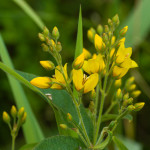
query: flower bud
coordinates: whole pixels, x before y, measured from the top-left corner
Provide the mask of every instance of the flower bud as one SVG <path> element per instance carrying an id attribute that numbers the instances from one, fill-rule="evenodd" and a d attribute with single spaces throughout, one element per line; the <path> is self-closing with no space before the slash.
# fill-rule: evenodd
<path id="1" fill-rule="evenodd" d="M 63 129 L 67 129 L 68 128 L 66 124 L 60 124 L 59 126 Z"/>
<path id="2" fill-rule="evenodd" d="M 56 49 L 59 53 L 62 49 L 62 46 L 60 42 L 57 42 Z"/>
<path id="3" fill-rule="evenodd" d="M 49 31 L 46 26 L 45 26 L 43 30 L 44 35 L 47 36 L 49 35 Z"/>
<path id="4" fill-rule="evenodd" d="M 41 33 L 39 33 L 38 36 L 41 41 L 45 41 L 45 38 L 43 34 Z"/>
<path id="5" fill-rule="evenodd" d="M 87 32 L 87 36 L 90 41 L 93 42 L 94 41 L 94 37 L 96 33 L 95 29 L 94 28 L 90 28 Z"/>
<path id="6" fill-rule="evenodd" d="M 101 37 L 97 34 L 95 34 L 94 42 L 96 50 L 99 52 L 102 50 L 103 46 L 103 41 Z"/>
<path id="7" fill-rule="evenodd" d="M 134 84 L 130 85 L 127 89 L 128 91 L 132 91 L 136 88 L 136 84 Z"/>
<path id="8" fill-rule="evenodd" d="M 116 95 L 117 99 L 121 99 L 122 97 L 122 92 L 120 88 L 117 90 L 117 91 Z"/>
<path id="9" fill-rule="evenodd" d="M 17 110 L 15 106 L 13 105 L 11 109 L 11 114 L 14 119 L 17 115 Z"/>
<path id="10" fill-rule="evenodd" d="M 53 51 L 56 47 L 56 44 L 52 38 L 49 42 L 51 52 L 52 51 L 53 53 Z"/>
<path id="11" fill-rule="evenodd" d="M 59 32 L 57 27 L 55 26 L 52 31 L 52 34 L 53 38 L 57 40 L 59 37 Z"/>
<path id="12" fill-rule="evenodd" d="M 114 81 L 116 82 L 114 83 L 115 87 L 119 88 L 120 86 L 121 88 L 122 81 L 123 80 L 119 79 Z"/>
<path id="13" fill-rule="evenodd" d="M 145 103 L 143 102 L 139 102 L 141 103 L 137 103 L 134 105 L 135 109 L 133 110 L 138 111 L 140 110 L 144 107 Z"/>
<path id="14" fill-rule="evenodd" d="M 114 36 L 112 36 L 111 43 L 111 45 L 114 45 L 116 37 Z"/>
<path id="15" fill-rule="evenodd" d="M 120 34 L 120 36 L 124 37 L 125 36 L 128 29 L 128 26 L 126 26 L 122 29 L 121 30 L 119 34 Z"/>
<path id="16" fill-rule="evenodd" d="M 54 66 L 53 62 L 49 61 L 40 61 L 40 63 L 42 66 L 43 67 L 48 70 L 53 70 L 55 68 L 55 64 Z"/>
<path id="17" fill-rule="evenodd" d="M 104 28 L 106 33 L 110 32 L 109 31 L 109 29 L 108 25 L 105 25 Z"/>
<path id="18" fill-rule="evenodd" d="M 101 35 L 103 31 L 103 29 L 102 25 L 99 24 L 97 27 L 97 31 L 99 35 L 100 34 Z"/>
<path id="19" fill-rule="evenodd" d="M 8 124 L 10 123 L 10 118 L 9 114 L 5 111 L 3 113 L 3 121 Z"/>
<path id="20" fill-rule="evenodd" d="M 84 53 L 82 53 L 74 60 L 73 64 L 73 68 L 77 70 L 81 68 L 82 68 L 82 67 L 84 63 Z"/>
<path id="21" fill-rule="evenodd" d="M 93 112 L 94 112 L 94 102 L 92 101 L 90 101 L 89 108 L 90 111 Z"/>
<path id="22" fill-rule="evenodd" d="M 139 90 L 135 90 L 137 91 L 133 91 L 131 94 L 131 95 L 133 98 L 137 98 L 141 93 L 141 91 Z"/>
<path id="23" fill-rule="evenodd" d="M 117 47 L 118 47 L 123 43 L 125 43 L 125 37 L 120 40 L 119 41 Z"/>
<path id="24" fill-rule="evenodd" d="M 126 108 L 130 111 L 132 111 L 136 108 L 132 105 L 130 105 Z"/>
<path id="25" fill-rule="evenodd" d="M 115 50 L 115 48 L 112 48 L 110 52 L 110 58 L 112 58 L 114 54 Z"/>
<path id="26" fill-rule="evenodd" d="M 91 58 L 91 54 L 87 49 L 83 48 L 84 58 L 84 59 L 88 59 Z"/>
<path id="27" fill-rule="evenodd" d="M 129 93 L 127 93 L 123 96 L 123 100 L 127 100 L 129 97 Z"/>
<path id="28" fill-rule="evenodd" d="M 72 115 L 69 113 L 67 113 L 67 119 L 70 121 L 72 121 Z"/>
<path id="29" fill-rule="evenodd" d="M 109 17 L 108 22 L 108 24 L 111 26 L 113 26 L 113 23 L 111 19 Z"/>
<path id="30" fill-rule="evenodd" d="M 133 77 L 129 77 L 131 78 L 128 78 L 126 82 L 125 87 L 128 89 L 130 85 L 134 82 L 135 78 Z"/>
<path id="31" fill-rule="evenodd" d="M 113 23 L 116 23 L 114 24 L 119 25 L 119 17 L 117 13 L 112 19 Z"/>
<path id="32" fill-rule="evenodd" d="M 130 98 L 123 101 L 123 106 L 126 106 L 133 103 L 133 98 Z"/>
<path id="33" fill-rule="evenodd" d="M 18 117 L 21 118 L 23 117 L 24 113 L 24 107 L 21 107 L 18 112 Z"/>
<path id="34" fill-rule="evenodd" d="M 103 33 L 103 39 L 105 43 L 108 43 L 109 42 L 108 35 L 105 33 Z"/>
<path id="35" fill-rule="evenodd" d="M 51 87 L 52 85 L 51 84 L 52 80 L 48 77 L 37 77 L 33 79 L 30 81 L 31 84 L 39 88 L 46 89 Z"/>
<path id="36" fill-rule="evenodd" d="M 24 112 L 23 117 L 21 119 L 21 124 L 24 124 L 26 120 L 27 114 L 28 113 Z"/>
<path id="37" fill-rule="evenodd" d="M 96 97 L 96 93 L 94 88 L 93 90 L 92 90 L 90 95 L 91 99 L 95 99 Z"/>
<path id="38" fill-rule="evenodd" d="M 43 43 L 42 45 L 41 43 L 41 45 L 43 49 L 43 51 L 48 52 L 49 49 L 47 45 Z"/>

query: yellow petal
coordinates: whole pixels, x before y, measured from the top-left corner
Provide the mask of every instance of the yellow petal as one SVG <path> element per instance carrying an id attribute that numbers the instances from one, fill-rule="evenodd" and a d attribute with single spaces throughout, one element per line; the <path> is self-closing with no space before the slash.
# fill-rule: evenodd
<path id="1" fill-rule="evenodd" d="M 49 77 L 37 77 L 33 79 L 30 81 L 31 84 L 39 88 L 45 89 L 50 88 L 50 84 L 51 80 Z"/>
<path id="2" fill-rule="evenodd" d="M 94 53 L 92 57 L 92 59 L 96 59 L 97 55 Z"/>
<path id="3" fill-rule="evenodd" d="M 60 85 L 56 83 L 52 84 L 53 85 L 49 88 L 54 89 L 62 89 L 64 88 Z M 59 83 L 56 79 L 52 78 L 51 77 L 52 82 L 58 82 Z"/>
<path id="4" fill-rule="evenodd" d="M 83 89 L 83 73 L 82 69 L 77 70 L 73 69 L 72 74 L 73 72 L 73 82 L 75 87 L 77 91 L 81 91 L 79 90 Z"/>
<path id="5" fill-rule="evenodd" d="M 99 51 L 103 50 L 102 49 L 103 42 L 101 37 L 97 34 L 95 34 L 94 42 L 96 50 Z"/>
<path id="6" fill-rule="evenodd" d="M 115 48 L 112 48 L 110 52 L 110 57 L 111 59 L 114 54 L 115 50 Z"/>
<path id="7" fill-rule="evenodd" d="M 99 65 L 99 70 L 101 71 L 105 69 L 105 64 L 103 58 L 104 57 L 100 54 L 98 54 L 96 60 L 98 61 Z"/>
<path id="8" fill-rule="evenodd" d="M 116 66 L 114 66 L 113 72 L 113 76 L 116 77 L 118 78 L 116 79 L 120 79 L 121 78 L 128 72 L 129 68 L 123 68 Z"/>
<path id="9" fill-rule="evenodd" d="M 77 70 L 81 68 L 82 68 L 82 67 L 84 63 L 84 53 L 82 53 L 74 60 L 73 64 L 73 68 Z"/>
<path id="10" fill-rule="evenodd" d="M 83 70 L 89 74 L 96 73 L 100 72 L 99 71 L 99 64 L 97 60 L 95 59 L 89 59 L 88 61 L 84 61 Z"/>
<path id="11" fill-rule="evenodd" d="M 84 85 L 84 93 L 86 93 L 93 90 L 96 86 L 98 82 L 99 78 L 98 74 L 96 73 L 91 75 L 90 75 Z"/>
<path id="12" fill-rule="evenodd" d="M 83 48 L 83 50 L 84 58 L 87 59 L 91 58 L 91 54 L 87 49 Z"/>
<path id="13" fill-rule="evenodd" d="M 64 77 L 60 71 L 57 71 L 60 70 L 60 66 L 58 66 L 56 67 L 57 69 L 55 69 L 55 77 L 57 81 L 64 84 L 65 83 L 65 80 Z M 64 65 L 63 69 L 66 79 L 68 79 L 68 75 L 67 75 L 67 63 Z M 59 69 L 57 70 L 57 69 Z"/>
<path id="14" fill-rule="evenodd" d="M 114 36 L 112 36 L 111 43 L 112 46 L 115 42 L 116 37 Z"/>
<path id="15" fill-rule="evenodd" d="M 132 59 L 132 63 L 131 68 L 139 67 L 138 66 L 138 64 L 134 61 Z"/>

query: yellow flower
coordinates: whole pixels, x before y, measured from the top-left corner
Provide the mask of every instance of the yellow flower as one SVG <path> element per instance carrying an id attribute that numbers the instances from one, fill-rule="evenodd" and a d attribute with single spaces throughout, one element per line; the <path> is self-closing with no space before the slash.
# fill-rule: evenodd
<path id="1" fill-rule="evenodd" d="M 97 73 L 104 70 L 105 68 L 105 64 L 103 58 L 104 57 L 100 54 L 96 56 L 95 55 L 95 59 L 90 59 L 86 61 L 84 61 L 83 70 L 89 74 Z"/>
<path id="2" fill-rule="evenodd" d="M 39 88 L 45 89 L 50 88 L 51 84 L 50 86 L 51 80 L 49 77 L 37 77 L 33 79 L 30 81 L 31 84 Z"/>
<path id="3" fill-rule="evenodd" d="M 102 39 L 98 34 L 95 34 L 94 42 L 96 50 L 99 52 L 103 49 L 102 48 L 106 47 L 105 46 L 105 44 Z"/>
<path id="4" fill-rule="evenodd" d="M 59 70 L 60 70 L 60 66 L 57 66 L 55 70 L 55 75 L 54 75 L 52 79 L 51 77 L 52 82 L 57 82 L 53 84 L 52 84 L 51 88 L 54 89 L 63 89 L 64 87 L 65 85 L 66 87 L 66 82 L 63 75 Z M 66 80 L 68 81 L 67 67 L 67 63 L 66 63 L 63 68 L 63 70 Z M 61 86 L 62 83 L 63 86 Z"/>
<path id="5" fill-rule="evenodd" d="M 53 62 L 49 61 L 40 61 L 40 63 L 42 66 L 43 67 L 48 70 L 53 70 L 55 66 L 54 66 Z"/>
<path id="6" fill-rule="evenodd" d="M 82 68 L 82 67 L 84 63 L 84 55 L 85 57 L 84 53 L 82 53 L 74 60 L 73 64 L 73 68 L 77 70 L 81 68 Z"/>
<path id="7" fill-rule="evenodd" d="M 96 86 L 98 82 L 98 74 L 96 73 L 93 74 L 88 77 L 86 77 L 83 73 L 82 69 L 77 70 L 73 69 L 73 82 L 77 91 L 81 91 L 82 92 L 83 90 L 83 93 L 88 93 L 88 92 L 93 90 Z"/>
<path id="8" fill-rule="evenodd" d="M 91 58 L 91 54 L 87 49 L 83 48 L 84 58 L 84 59 L 88 59 Z"/>

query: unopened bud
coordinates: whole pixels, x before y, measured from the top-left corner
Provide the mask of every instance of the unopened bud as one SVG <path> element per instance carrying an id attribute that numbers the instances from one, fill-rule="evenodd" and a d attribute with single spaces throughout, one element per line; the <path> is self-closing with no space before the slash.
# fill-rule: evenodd
<path id="1" fill-rule="evenodd" d="M 139 90 L 135 90 L 137 91 L 133 91 L 131 94 L 131 95 L 133 98 L 137 98 L 141 93 L 141 91 Z"/>
<path id="2" fill-rule="evenodd" d="M 74 61 L 73 64 L 73 68 L 77 70 L 81 68 L 82 68 L 82 67 L 84 63 L 84 53 L 80 54 Z"/>
<path id="3" fill-rule="evenodd" d="M 43 34 L 41 33 L 39 33 L 38 36 L 41 41 L 45 41 L 45 38 Z"/>
<path id="4" fill-rule="evenodd" d="M 42 66 L 43 67 L 48 70 L 53 70 L 55 67 L 54 63 L 50 61 L 40 61 L 40 63 Z"/>
<path id="5" fill-rule="evenodd" d="M 133 98 L 130 98 L 123 101 L 123 106 L 126 106 L 133 103 Z"/>
<path id="6" fill-rule="evenodd" d="M 22 117 L 24 114 L 24 107 L 21 107 L 18 112 L 18 117 L 21 118 L 22 118 Z"/>
<path id="7" fill-rule="evenodd" d="M 101 37 L 97 34 L 95 34 L 94 42 L 96 50 L 99 52 L 103 49 L 103 41 Z"/>
<path id="8" fill-rule="evenodd" d="M 108 24 L 111 26 L 113 26 L 113 23 L 111 19 L 109 17 L 108 22 Z"/>
<path id="9" fill-rule="evenodd" d="M 134 105 L 135 109 L 133 110 L 138 111 L 140 110 L 144 107 L 145 103 L 143 102 L 139 102 L 141 103 L 137 103 Z"/>
<path id="10" fill-rule="evenodd" d="M 123 100 L 127 100 L 129 97 L 129 93 L 127 93 L 123 96 Z"/>
<path id="11" fill-rule="evenodd" d="M 49 43 L 50 47 L 50 49 L 53 53 L 53 51 L 56 47 L 56 44 L 52 38 Z"/>
<path id="12" fill-rule="evenodd" d="M 97 27 L 97 31 L 99 35 L 100 34 L 101 35 L 103 31 L 103 29 L 102 25 L 99 24 Z"/>
<path id="13" fill-rule="evenodd" d="M 72 115 L 69 113 L 67 113 L 67 119 L 70 121 L 72 121 Z"/>
<path id="14" fill-rule="evenodd" d="M 62 49 L 62 46 L 60 42 L 57 42 L 56 49 L 59 53 Z"/>
<path id="15" fill-rule="evenodd" d="M 117 13 L 112 19 L 112 20 L 116 25 L 120 25 L 118 24 L 119 22 L 119 17 Z"/>
<path id="16" fill-rule="evenodd" d="M 43 30 L 44 35 L 47 36 L 49 35 L 49 31 L 47 27 L 45 26 Z"/>
<path id="17" fill-rule="evenodd" d="M 133 77 L 129 77 L 131 78 L 127 79 L 125 86 L 127 88 L 134 82 L 135 78 Z"/>
<path id="18" fill-rule="evenodd" d="M 110 58 L 112 58 L 114 54 L 115 50 L 115 48 L 112 48 L 110 52 Z"/>
<path id="19" fill-rule="evenodd" d="M 49 49 L 47 45 L 43 43 L 42 45 L 41 43 L 41 45 L 43 49 L 43 51 L 48 52 Z"/>
<path id="20" fill-rule="evenodd" d="M 103 33 L 103 39 L 105 43 L 108 43 L 109 42 L 108 35 L 105 33 Z"/>
<path id="21" fill-rule="evenodd" d="M 95 99 L 96 98 L 96 94 L 95 89 L 93 89 L 90 94 L 91 99 Z"/>
<path id="22" fill-rule="evenodd" d="M 122 97 L 122 92 L 120 88 L 117 90 L 117 91 L 116 95 L 117 99 L 121 99 Z"/>
<path id="23" fill-rule="evenodd" d="M 132 111 L 136 108 L 132 105 L 130 105 L 126 108 L 130 111 Z"/>
<path id="24" fill-rule="evenodd" d="M 57 40 L 59 37 L 59 32 L 57 27 L 55 26 L 52 31 L 52 34 L 53 38 Z"/>
<path id="25" fill-rule="evenodd" d="M 136 88 L 136 84 L 134 84 L 130 85 L 127 89 L 128 91 L 132 91 Z"/>
<path id="26" fill-rule="evenodd" d="M 24 124 L 26 120 L 27 116 L 27 114 L 28 113 L 24 112 L 23 117 L 21 119 L 21 124 Z"/>
<path id="27" fill-rule="evenodd" d="M 67 129 L 68 128 L 66 124 L 60 124 L 59 126 L 63 129 Z"/>
<path id="28" fill-rule="evenodd" d="M 90 101 L 89 108 L 90 111 L 93 112 L 94 112 L 94 102 L 92 101 Z"/>
<path id="29" fill-rule="evenodd" d="M 122 81 L 123 80 L 119 79 L 114 81 L 116 82 L 114 84 L 116 88 L 117 88 L 121 87 Z"/>
<path id="30" fill-rule="evenodd" d="M 120 36 L 124 37 L 125 36 L 128 29 L 128 26 L 126 26 L 122 29 L 121 30 L 119 34 L 120 34 Z"/>
<path id="31" fill-rule="evenodd" d="M 87 32 L 87 36 L 92 43 L 94 41 L 94 37 L 96 33 L 95 29 L 91 27 Z"/>
<path id="32" fill-rule="evenodd" d="M 111 45 L 114 45 L 116 38 L 115 36 L 112 36 L 111 43 Z"/>
<path id="33" fill-rule="evenodd" d="M 110 32 L 109 31 L 109 29 L 108 25 L 105 25 L 104 28 L 106 33 Z"/>
<path id="34" fill-rule="evenodd" d="M 10 123 L 10 117 L 6 111 L 4 111 L 3 114 L 3 121 L 8 124 Z"/>
<path id="35" fill-rule="evenodd" d="M 11 109 L 11 114 L 14 119 L 17 115 L 17 110 L 15 106 L 13 105 Z"/>

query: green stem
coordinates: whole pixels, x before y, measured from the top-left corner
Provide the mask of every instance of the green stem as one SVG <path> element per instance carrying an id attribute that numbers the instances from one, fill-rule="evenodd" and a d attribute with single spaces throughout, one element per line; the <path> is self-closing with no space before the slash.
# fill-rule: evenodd
<path id="1" fill-rule="evenodd" d="M 15 150 L 15 142 L 16 136 L 12 135 L 12 150 Z"/>
<path id="2" fill-rule="evenodd" d="M 114 102 L 111 103 L 111 104 L 104 114 L 104 115 L 108 114 L 117 103 L 116 101 Z"/>

